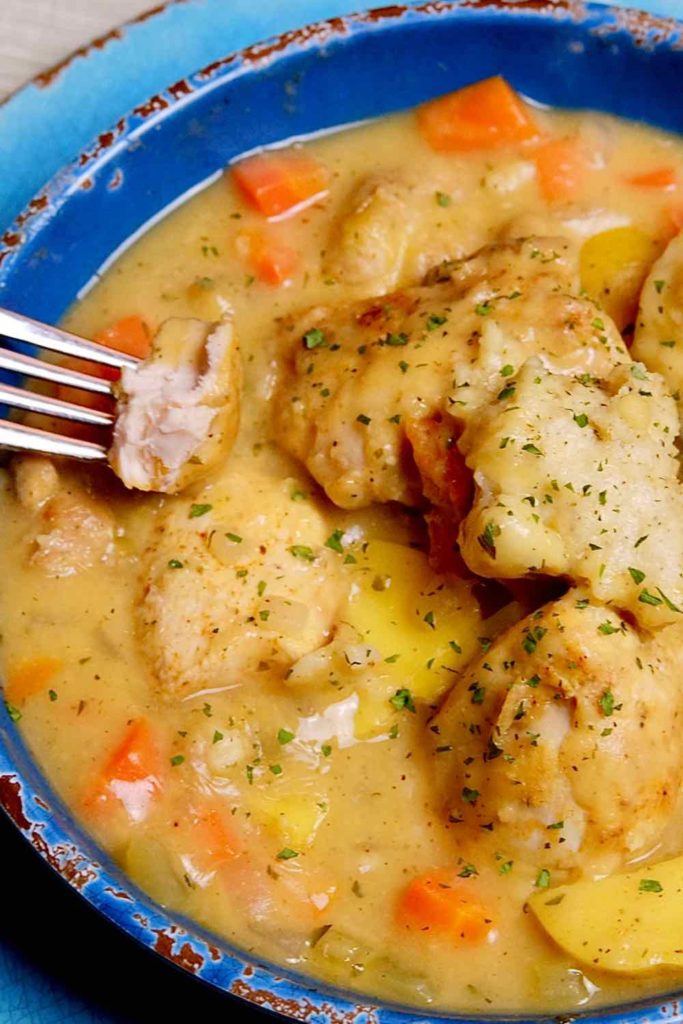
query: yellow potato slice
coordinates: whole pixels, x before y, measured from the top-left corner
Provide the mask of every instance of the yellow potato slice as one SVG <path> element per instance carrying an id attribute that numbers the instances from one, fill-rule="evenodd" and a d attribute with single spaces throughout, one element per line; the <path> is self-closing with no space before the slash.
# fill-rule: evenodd
<path id="1" fill-rule="evenodd" d="M 603 970 L 624 974 L 637 974 L 667 967 L 683 967 L 683 856 L 656 864 L 648 865 L 635 871 L 599 880 L 576 883 L 534 893 L 529 900 L 529 907 L 540 924 L 557 944 L 580 963 Z"/>
<path id="2" fill-rule="evenodd" d="M 580 256 L 581 284 L 592 298 L 599 302 L 621 330 L 634 321 L 640 292 L 644 280 L 660 250 L 659 244 L 638 227 L 616 227 L 593 236 L 584 243 Z"/>

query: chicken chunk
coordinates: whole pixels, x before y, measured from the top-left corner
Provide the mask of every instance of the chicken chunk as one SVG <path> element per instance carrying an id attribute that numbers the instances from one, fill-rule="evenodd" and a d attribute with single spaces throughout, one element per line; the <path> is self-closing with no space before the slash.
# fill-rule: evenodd
<path id="1" fill-rule="evenodd" d="M 593 602 L 587 592 L 573 591 L 528 617 L 497 639 L 456 685 L 432 722 L 430 739 L 439 790 L 457 834 L 466 841 L 468 830 L 488 830 L 497 850 L 543 868 L 577 868 L 589 873 L 610 871 L 652 848 L 665 828 L 683 781 L 683 748 L 678 741 L 682 716 L 683 626 L 670 626 L 648 641 L 614 613 Z"/>
<path id="2" fill-rule="evenodd" d="M 324 643 L 329 637 L 341 591 L 336 556 L 323 545 L 329 532 L 320 513 L 307 501 L 292 500 L 287 482 L 245 471 L 224 476 L 219 483 L 193 500 L 178 499 L 159 519 L 143 557 L 142 575 L 143 595 L 138 614 L 140 636 L 161 690 L 168 695 L 183 696 L 204 690 L 238 685 L 245 673 L 272 668 L 281 675 L 297 659 Z"/>
<path id="3" fill-rule="evenodd" d="M 474 476 L 476 491 L 473 507 L 462 522 L 459 537 L 460 551 L 469 568 L 480 576 L 515 579 L 532 573 L 568 577 L 585 585 L 595 599 L 629 611 L 643 628 L 655 629 L 683 619 L 683 491 L 679 483 L 675 441 L 679 429 L 676 407 L 659 375 L 648 373 L 641 364 L 619 365 L 603 380 L 552 373 L 546 366 L 544 357 L 533 357 L 516 376 L 508 377 L 505 391 L 469 423 L 458 443 Z"/>
<path id="4" fill-rule="evenodd" d="M 377 295 L 398 287 L 408 243 L 413 230 L 416 211 L 411 199 L 411 187 L 397 177 L 371 177 L 364 180 L 355 189 L 333 229 L 333 235 L 323 263 L 325 273 L 352 286 L 367 286 Z"/>
<path id="5" fill-rule="evenodd" d="M 202 477 L 229 454 L 238 429 L 241 382 L 241 363 L 231 321 L 209 322 L 191 318 L 173 317 L 164 322 L 153 340 L 151 355 L 137 367 L 125 369 L 122 373 L 113 443 L 109 455 L 111 466 L 128 488 L 175 493 Z"/>
<path id="6" fill-rule="evenodd" d="M 60 472 L 49 459 L 27 457 L 16 459 L 13 464 L 16 494 L 20 504 L 32 514 L 27 526 L 28 561 L 52 577 L 72 576 L 109 560 L 113 556 L 115 523 L 112 515 L 103 503 L 89 494 L 85 486 L 67 472 Z"/>
<path id="7" fill-rule="evenodd" d="M 617 331 L 607 319 L 597 325 L 595 305 L 579 296 L 576 261 L 567 257 L 567 244 L 560 239 L 534 239 L 484 248 L 466 261 L 446 261 L 429 274 L 425 285 L 338 309 L 318 307 L 284 326 L 286 342 L 274 402 L 274 430 L 280 445 L 302 461 L 336 504 L 353 509 L 377 501 L 400 501 L 411 505 L 422 501 L 422 486 L 405 432 L 412 421 L 437 415 L 464 422 L 505 387 L 507 374 L 530 355 L 543 350 L 552 365 L 566 372 L 602 374 L 629 356 Z"/>
<path id="8" fill-rule="evenodd" d="M 683 232 L 671 241 L 662 255 L 654 264 L 645 282 L 641 293 L 632 352 L 635 358 L 641 360 L 652 370 L 661 373 L 671 389 L 678 397 L 679 409 L 683 409 L 681 404 L 683 393 Z"/>

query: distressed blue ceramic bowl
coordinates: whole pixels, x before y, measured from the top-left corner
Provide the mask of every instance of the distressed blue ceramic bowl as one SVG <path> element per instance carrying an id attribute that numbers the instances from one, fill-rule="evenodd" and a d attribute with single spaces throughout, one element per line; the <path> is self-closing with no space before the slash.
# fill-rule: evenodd
<path id="1" fill-rule="evenodd" d="M 129 238 L 216 173 L 234 156 L 255 146 L 408 107 L 473 80 L 501 72 L 523 92 L 547 104 L 596 108 L 683 133 L 683 24 L 630 11 L 562 2 L 473 0 L 457 3 L 436 1 L 406 8 L 397 6 L 315 25 L 234 54 L 155 95 L 98 137 L 81 156 L 48 184 L 4 235 L 0 247 L 0 304 L 53 322 Z M 362 1005 L 353 994 L 327 989 L 264 962 L 247 962 L 239 951 L 182 918 L 167 913 L 134 887 L 81 829 L 44 778 L 5 711 L 0 712 L 0 803 L 29 841 L 85 899 L 134 938 L 200 979 L 237 997 L 297 1020 L 328 1024 L 404 1024 L 422 1015 L 393 1005 Z M 587 1021 L 610 1019 L 629 1024 L 683 1019 L 675 997 L 586 1015 Z"/>

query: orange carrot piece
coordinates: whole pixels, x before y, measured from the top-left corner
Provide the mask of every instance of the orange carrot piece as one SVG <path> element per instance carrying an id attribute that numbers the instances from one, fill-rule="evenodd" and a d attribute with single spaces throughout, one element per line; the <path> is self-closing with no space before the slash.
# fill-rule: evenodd
<path id="1" fill-rule="evenodd" d="M 397 921 L 400 927 L 413 931 L 438 934 L 457 942 L 478 942 L 484 940 L 493 925 L 492 918 L 478 896 L 471 881 L 458 878 L 454 870 L 440 869 L 417 877 L 409 884 L 400 897 L 397 909 Z"/>
<path id="2" fill-rule="evenodd" d="M 102 809 L 121 804 L 131 820 L 135 822 L 143 820 L 148 814 L 153 802 L 161 793 L 165 770 L 154 730 L 146 719 L 138 719 L 131 722 L 120 742 L 107 759 L 99 775 L 86 798 L 85 804 L 88 809 Z"/>
<path id="3" fill-rule="evenodd" d="M 146 358 L 151 352 L 151 332 L 145 321 L 138 315 L 129 315 L 117 321 L 98 333 L 94 340 L 98 343 L 126 354 L 140 358 Z"/>
<path id="4" fill-rule="evenodd" d="M 297 267 L 298 261 L 297 253 L 289 246 L 283 243 L 273 236 L 259 233 L 250 236 L 248 253 L 251 266 L 257 278 L 261 281 L 273 286 L 279 286 L 290 280 Z"/>
<path id="5" fill-rule="evenodd" d="M 431 101 L 418 108 L 417 115 L 419 129 L 431 147 L 439 151 L 466 151 L 501 147 L 524 142 L 539 136 L 539 129 L 529 109 L 519 96 L 502 76 L 495 76 L 478 82 Z"/>
<path id="6" fill-rule="evenodd" d="M 632 186 L 640 188 L 661 190 L 668 191 L 676 187 L 677 183 L 677 175 L 674 167 L 668 166 L 662 166 L 640 174 L 629 176 L 624 179 L 626 183 Z"/>
<path id="7" fill-rule="evenodd" d="M 232 169 L 232 178 L 247 202 L 266 217 L 270 218 L 282 216 L 291 212 L 303 204 L 308 204 L 324 195 L 328 189 L 328 175 L 325 166 L 304 152 L 296 151 L 281 152 L 277 151 L 254 155 L 234 165 Z"/>
<path id="8" fill-rule="evenodd" d="M 193 848 L 193 859 L 202 871 L 214 870 L 238 856 L 242 851 L 241 843 L 226 823 L 224 816 L 217 802 L 207 801 L 201 804 L 193 803 L 187 819 L 189 827 L 188 835 L 191 839 Z"/>
<path id="9" fill-rule="evenodd" d="M 533 157 L 536 165 L 538 185 L 541 193 L 548 202 L 562 202 L 575 198 L 584 180 L 589 169 L 588 159 L 577 137 L 563 137 L 549 140 L 536 149 Z"/>
<path id="10" fill-rule="evenodd" d="M 14 705 L 22 704 L 30 697 L 44 690 L 63 665 L 62 660 L 49 656 L 44 656 L 24 660 L 9 671 L 4 691 L 4 695 L 7 702 Z"/>

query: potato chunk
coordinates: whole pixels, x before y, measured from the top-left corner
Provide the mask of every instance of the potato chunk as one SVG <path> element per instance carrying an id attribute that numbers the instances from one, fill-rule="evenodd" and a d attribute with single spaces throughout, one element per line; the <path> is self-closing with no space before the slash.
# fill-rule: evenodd
<path id="1" fill-rule="evenodd" d="M 515 578 L 535 573 L 568 577 L 587 586 L 595 599 L 629 611 L 645 628 L 654 629 L 683 619 L 683 494 L 679 485 L 675 441 L 678 431 L 676 407 L 658 374 L 649 374 L 640 364 L 621 365 L 602 381 L 589 376 L 578 378 L 548 371 L 544 359 L 533 358 L 514 376 L 508 377 L 505 391 L 472 421 L 458 442 L 478 485 L 473 508 L 462 523 L 459 538 L 463 559 L 476 574 L 497 578 Z"/>
<path id="2" fill-rule="evenodd" d="M 681 941 L 681 922 L 683 918 L 683 858 L 679 857 L 661 863 L 649 864 L 634 871 L 595 881 L 580 882 L 534 893 L 529 900 L 529 907 L 541 925 L 560 947 L 577 961 L 592 968 L 629 975 L 653 971 L 666 967 L 683 967 L 683 945 Z"/>
<path id="3" fill-rule="evenodd" d="M 683 711 L 680 681 L 683 664 L 683 626 L 669 626 L 647 641 L 611 611 L 591 601 L 585 591 L 575 590 L 531 615 L 500 636 L 456 684 L 432 724 L 429 735 L 437 781 L 457 839 L 489 828 L 496 849 L 542 868 L 577 868 L 588 874 L 608 872 L 653 847 L 666 827 L 683 781 L 683 750 L 678 740 Z"/>
<path id="4" fill-rule="evenodd" d="M 112 467 L 128 488 L 176 493 L 203 476 L 229 454 L 238 429 L 241 382 L 241 363 L 231 321 L 209 322 L 191 318 L 173 317 L 164 322 L 153 340 L 151 355 L 137 367 L 123 371 L 119 388 L 118 415 L 109 457 Z"/>
<path id="5" fill-rule="evenodd" d="M 642 288 L 632 352 L 634 357 L 641 360 L 652 370 L 661 373 L 672 392 L 683 396 L 683 232 L 671 241 L 662 255 L 654 264 Z M 679 410 L 683 407 L 679 396 Z"/>

